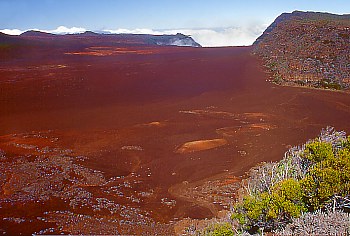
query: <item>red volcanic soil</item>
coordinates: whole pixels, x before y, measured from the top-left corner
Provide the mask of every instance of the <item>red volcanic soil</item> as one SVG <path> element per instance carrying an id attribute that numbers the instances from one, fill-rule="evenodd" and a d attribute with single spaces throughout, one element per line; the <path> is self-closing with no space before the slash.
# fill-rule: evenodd
<path id="1" fill-rule="evenodd" d="M 130 47 L 92 47 L 56 51 L 30 50 L 30 55 L 8 57 L 0 62 L 0 232 L 11 234 L 53 233 L 92 234 L 173 234 L 175 221 L 187 217 L 200 219 L 217 215 L 218 211 L 228 207 L 239 179 L 249 168 L 262 161 L 272 161 L 281 159 L 290 145 L 299 145 L 314 137 L 326 126 L 333 126 L 338 130 L 350 131 L 350 95 L 345 93 L 302 88 L 280 87 L 267 82 L 268 75 L 263 72 L 257 59 L 250 55 L 251 47 L 204 48 L 153 47 L 149 46 Z"/>

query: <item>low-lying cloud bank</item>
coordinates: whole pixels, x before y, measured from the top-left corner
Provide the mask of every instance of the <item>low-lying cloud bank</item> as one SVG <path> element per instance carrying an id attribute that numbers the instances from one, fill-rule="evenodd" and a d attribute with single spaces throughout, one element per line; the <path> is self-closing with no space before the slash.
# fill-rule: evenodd
<path id="1" fill-rule="evenodd" d="M 252 26 L 246 26 L 222 28 L 200 29 L 179 29 L 163 30 L 141 29 L 111 29 L 95 31 L 99 33 L 132 34 L 151 34 L 155 35 L 172 34 L 181 33 L 186 35 L 190 35 L 194 40 L 200 44 L 205 47 L 232 46 L 242 46 L 251 45 L 259 35 L 261 35 L 263 31 L 266 27 L 266 25 L 256 25 Z M 69 34 L 82 33 L 88 30 L 87 29 L 78 27 L 74 27 L 68 28 L 64 26 L 59 26 L 57 29 L 51 30 L 29 29 L 32 30 L 36 30 L 49 33 L 58 34 Z M 14 35 L 18 35 L 26 31 L 24 31 L 17 29 L 4 29 L 0 31 L 1 32 L 7 34 Z"/>
<path id="2" fill-rule="evenodd" d="M 68 28 L 64 26 L 60 26 L 53 30 L 45 30 L 34 28 L 25 30 L 13 29 L 4 29 L 0 30 L 0 32 L 10 35 L 19 35 L 29 30 L 33 30 L 38 31 L 49 33 L 58 34 L 70 34 L 83 33 L 88 30 L 87 29 L 78 27 L 74 27 Z"/>

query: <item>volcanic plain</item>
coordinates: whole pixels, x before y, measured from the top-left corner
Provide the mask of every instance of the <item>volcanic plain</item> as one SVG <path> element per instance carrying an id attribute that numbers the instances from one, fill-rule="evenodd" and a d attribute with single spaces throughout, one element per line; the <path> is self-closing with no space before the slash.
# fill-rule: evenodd
<path id="1" fill-rule="evenodd" d="M 168 46 L 96 44 L 88 35 L 84 47 L 74 47 L 70 44 L 53 43 L 44 45 L 22 46 L 6 44 L 1 55 L 0 72 L 0 232 L 7 234 L 58 234 L 62 233 L 81 234 L 174 234 L 174 226 L 181 218 L 202 219 L 216 216 L 229 207 L 240 180 L 251 167 L 262 161 L 277 161 L 292 146 L 301 144 L 318 134 L 323 127 L 331 126 L 350 133 L 350 97 L 348 93 L 305 88 L 277 86 L 269 82 L 269 74 L 264 72 L 260 60 L 251 54 L 252 47 L 197 48 Z"/>

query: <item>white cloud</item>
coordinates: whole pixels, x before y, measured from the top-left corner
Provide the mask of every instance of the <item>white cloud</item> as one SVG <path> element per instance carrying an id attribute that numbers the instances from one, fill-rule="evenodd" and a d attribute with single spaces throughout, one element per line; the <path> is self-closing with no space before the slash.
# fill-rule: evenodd
<path id="1" fill-rule="evenodd" d="M 85 28 L 75 27 L 68 28 L 64 26 L 60 26 L 55 29 L 53 30 L 43 30 L 43 32 L 51 33 L 56 34 L 70 34 L 83 33 L 87 30 Z"/>
<path id="2" fill-rule="evenodd" d="M 252 27 L 247 26 L 247 27 L 242 26 L 238 27 L 221 28 L 215 29 L 189 29 L 179 30 L 179 32 L 187 35 L 191 35 L 193 39 L 199 43 L 203 46 L 207 47 L 228 46 L 244 46 L 251 45 L 255 41 L 258 36 L 262 34 L 262 33 L 266 26 L 262 26 L 257 25 Z"/>
<path id="3" fill-rule="evenodd" d="M 18 29 L 3 29 L 1 30 L 0 31 L 1 32 L 5 34 L 12 35 L 19 35 L 25 31 L 22 31 Z"/>
<path id="4" fill-rule="evenodd" d="M 163 35 L 165 31 L 157 31 L 150 29 L 141 28 L 135 29 L 127 29 L 119 28 L 121 29 L 111 30 L 104 30 L 104 32 L 115 34 L 146 34 L 159 35 Z"/>
<path id="5" fill-rule="evenodd" d="M 213 29 L 207 29 L 193 30 L 189 29 L 187 30 L 183 30 L 182 33 L 187 34 L 192 36 L 194 40 L 201 44 L 203 46 L 211 47 L 214 46 L 232 46 L 251 45 L 254 41 L 256 37 L 249 32 L 238 28 L 227 28 L 225 29 L 221 29 L 217 30 Z"/>
<path id="6" fill-rule="evenodd" d="M 113 30 L 113 29 L 104 30 L 99 32 L 118 34 L 122 33 L 127 34 L 151 34 L 155 35 L 172 34 L 181 33 L 186 35 L 190 35 L 194 40 L 200 44 L 205 47 L 230 46 L 236 46 L 251 45 L 259 35 L 261 35 L 263 31 L 267 26 L 262 24 L 255 24 L 253 25 L 249 25 L 236 27 L 207 29 L 181 29 L 159 30 L 155 30 L 142 28 L 134 29 L 124 29 L 122 28 Z M 86 28 L 77 27 L 73 27 L 69 28 L 64 26 L 60 26 L 53 30 L 43 30 L 33 29 L 39 31 L 56 34 L 69 34 L 82 33 L 86 31 Z M 24 31 L 17 29 L 3 29 L 5 30 L 0 30 L 0 32 L 13 35 L 18 35 L 24 32 Z"/>
<path id="7" fill-rule="evenodd" d="M 139 34 L 151 34 L 155 35 L 172 34 L 181 33 L 186 35 L 190 35 L 194 40 L 203 46 L 207 47 L 228 46 L 236 46 L 251 45 L 259 35 L 261 35 L 263 31 L 266 27 L 266 25 L 256 25 L 252 26 L 246 26 L 225 28 L 211 29 L 187 29 L 165 30 L 139 29 L 124 29 L 108 30 L 104 30 L 104 32 L 113 33 Z"/>
<path id="8" fill-rule="evenodd" d="M 69 28 L 64 26 L 60 26 L 53 30 L 29 29 L 25 31 L 17 29 L 6 29 L 0 30 L 0 32 L 10 35 L 19 35 L 24 32 L 30 30 L 40 31 L 43 32 L 57 34 L 71 34 L 82 33 L 86 31 L 86 28 L 74 27 Z"/>

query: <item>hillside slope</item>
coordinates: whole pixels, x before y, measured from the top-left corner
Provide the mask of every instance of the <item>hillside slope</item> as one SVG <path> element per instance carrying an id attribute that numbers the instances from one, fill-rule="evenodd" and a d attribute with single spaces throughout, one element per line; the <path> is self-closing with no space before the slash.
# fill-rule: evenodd
<path id="1" fill-rule="evenodd" d="M 30 54 L 33 59 L 38 54 L 40 58 L 46 53 L 47 58 L 54 53 L 62 53 L 76 50 L 89 49 L 90 46 L 99 47 L 112 47 L 121 48 L 130 47 L 134 48 L 143 47 L 173 46 L 202 47 L 189 36 L 181 34 L 171 35 L 159 35 L 137 34 L 100 34 L 89 31 L 79 34 L 73 34 L 59 35 L 37 31 L 27 31 L 18 36 L 4 34 L 0 33 L 0 57 L 6 59 L 22 58 Z"/>
<path id="2" fill-rule="evenodd" d="M 86 41 L 97 43 L 109 43 L 131 45 L 146 45 L 151 46 L 156 45 L 177 46 L 202 47 L 189 36 L 178 33 L 175 35 L 161 35 L 139 34 L 101 34 L 90 31 L 78 34 L 74 34 L 58 35 L 37 31 L 27 31 L 19 36 L 20 38 L 42 40 L 47 42 L 48 40 L 73 41 L 80 44 Z"/>
<path id="3" fill-rule="evenodd" d="M 263 59 L 265 65 L 273 75 L 274 82 L 287 85 L 297 85 L 335 89 L 348 89 L 350 85 L 350 15 L 337 15 L 326 13 L 306 12 L 295 11 L 291 13 L 284 13 L 277 18 L 254 43 L 255 47 L 255 53 Z"/>

